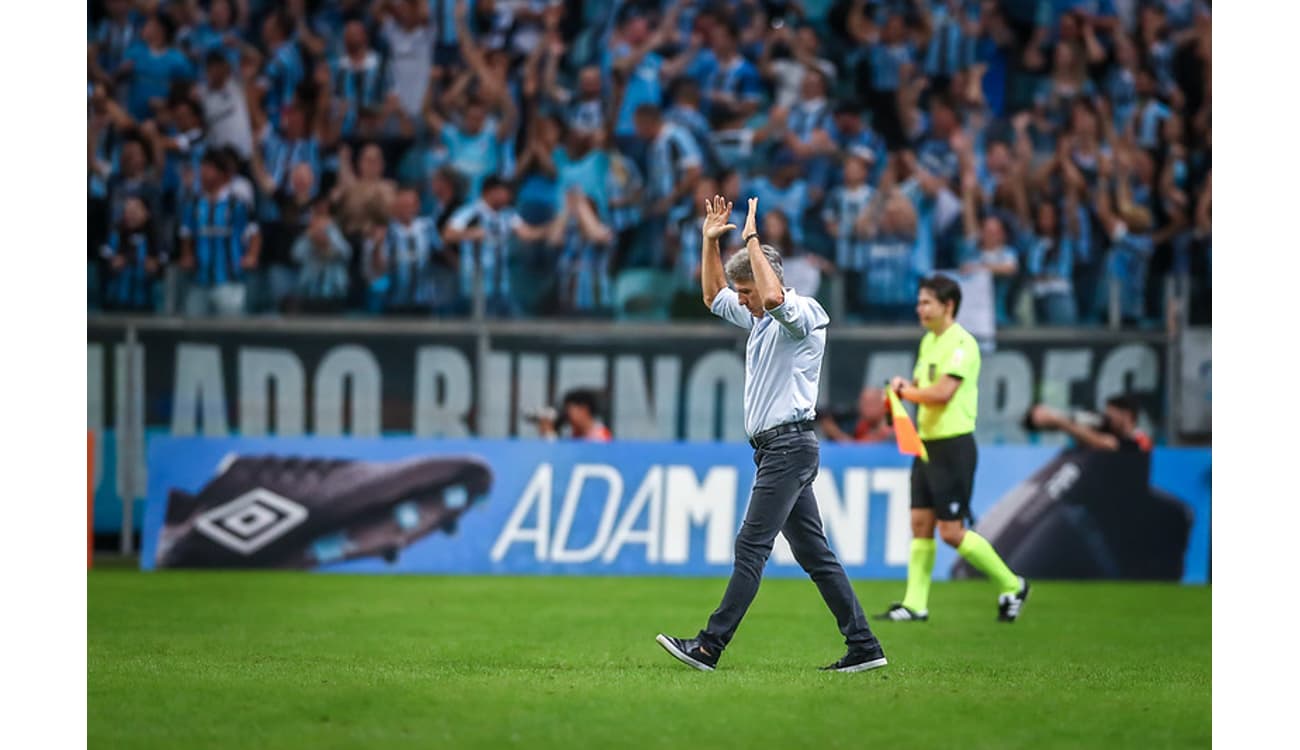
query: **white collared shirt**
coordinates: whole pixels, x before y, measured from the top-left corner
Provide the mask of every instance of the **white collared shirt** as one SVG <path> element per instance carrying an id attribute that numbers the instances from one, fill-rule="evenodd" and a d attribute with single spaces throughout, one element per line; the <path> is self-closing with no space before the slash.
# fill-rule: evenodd
<path id="1" fill-rule="evenodd" d="M 732 288 L 723 288 L 714 299 L 711 309 L 714 314 L 750 332 L 746 348 L 746 372 L 744 394 L 745 429 L 748 437 L 783 424 L 814 420 L 829 316 L 815 299 L 800 295 L 793 289 L 785 288 L 783 303 L 758 319 L 739 302 L 738 294 Z"/>

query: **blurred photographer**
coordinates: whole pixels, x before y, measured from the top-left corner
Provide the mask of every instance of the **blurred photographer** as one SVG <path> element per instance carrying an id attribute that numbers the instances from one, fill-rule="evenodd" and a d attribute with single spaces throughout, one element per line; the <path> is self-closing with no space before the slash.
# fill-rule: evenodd
<path id="1" fill-rule="evenodd" d="M 1102 451 L 1150 451 L 1152 446 L 1150 437 L 1137 428 L 1138 408 L 1137 399 L 1130 395 L 1123 394 L 1110 397 L 1107 401 L 1102 416 L 1080 411 L 1067 415 L 1040 404 L 1031 408 L 1027 420 L 1030 430 L 1059 430 L 1071 436 L 1084 448 Z"/>
<path id="2" fill-rule="evenodd" d="M 894 436 L 893 429 L 886 421 L 887 409 L 884 390 L 869 386 L 861 391 L 857 408 L 857 419 L 852 433 L 846 433 L 837 422 L 836 415 L 831 411 L 822 414 L 820 420 L 821 426 L 827 439 L 840 443 L 860 443 L 883 442 L 893 440 Z"/>
<path id="3" fill-rule="evenodd" d="M 612 432 L 603 424 L 598 415 L 598 398 L 596 392 L 586 389 L 576 389 L 565 394 L 559 412 L 550 406 L 540 410 L 534 415 L 541 436 L 549 440 L 555 440 L 566 426 L 569 428 L 564 437 L 571 439 L 598 442 L 609 442 L 612 438 Z"/>

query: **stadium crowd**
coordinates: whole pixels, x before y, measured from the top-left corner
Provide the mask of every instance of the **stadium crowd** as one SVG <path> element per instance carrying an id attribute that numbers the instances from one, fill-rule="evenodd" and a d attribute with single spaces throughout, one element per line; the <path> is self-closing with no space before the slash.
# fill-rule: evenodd
<path id="1" fill-rule="evenodd" d="M 866 323 L 913 323 L 916 281 L 933 270 L 950 269 L 985 282 L 997 326 L 1099 324 L 1115 316 L 1131 327 L 1160 324 L 1167 275 L 1190 279 L 1193 319 L 1209 320 L 1211 241 L 1211 13 L 1202 0 L 297 0 L 96 0 L 91 3 L 88 52 L 88 296 L 91 309 L 205 315 L 323 312 L 457 316 L 481 307 L 488 316 L 700 316 L 700 224 L 705 196 L 758 197 L 762 238 L 783 251 L 786 285 L 826 300 L 838 286 L 844 313 Z"/>

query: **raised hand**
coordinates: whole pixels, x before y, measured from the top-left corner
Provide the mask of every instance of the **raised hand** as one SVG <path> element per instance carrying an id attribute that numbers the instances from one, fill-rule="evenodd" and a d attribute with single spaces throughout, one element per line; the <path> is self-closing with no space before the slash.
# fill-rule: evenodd
<path id="1" fill-rule="evenodd" d="M 743 234 L 746 236 L 757 232 L 756 223 L 758 197 L 751 197 L 748 201 L 748 214 L 744 226 Z"/>
<path id="2" fill-rule="evenodd" d="M 728 231 L 736 229 L 736 225 L 728 223 L 733 204 L 720 196 L 716 196 L 711 201 L 706 199 L 706 214 L 702 229 L 703 235 L 706 240 L 716 240 Z"/>

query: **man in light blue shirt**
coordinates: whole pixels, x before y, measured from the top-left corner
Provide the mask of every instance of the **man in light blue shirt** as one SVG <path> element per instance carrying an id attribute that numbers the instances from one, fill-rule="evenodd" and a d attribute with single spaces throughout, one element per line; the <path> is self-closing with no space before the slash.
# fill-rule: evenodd
<path id="1" fill-rule="evenodd" d="M 430 122 L 449 155 L 448 164 L 468 182 L 467 198 L 473 200 L 480 196 L 484 182 L 488 177 L 502 173 L 516 118 L 516 110 L 509 94 L 502 97 L 498 105 L 502 115 L 500 119 L 490 116 L 487 104 L 478 99 L 469 100 L 458 122 L 445 121 L 439 113 L 431 110 Z"/>
<path id="2" fill-rule="evenodd" d="M 162 105 L 174 84 L 191 81 L 194 77 L 192 66 L 182 53 L 173 45 L 173 26 L 160 15 L 153 15 L 144 23 L 140 40 L 127 49 L 119 71 L 124 75 L 129 75 L 130 84 L 127 108 L 132 117 L 140 122 L 155 116 L 154 108 Z"/>
<path id="3" fill-rule="evenodd" d="M 687 73 L 701 84 L 703 109 L 711 124 L 721 129 L 733 129 L 758 111 L 762 97 L 762 83 L 758 71 L 753 64 L 740 53 L 737 31 L 724 23 L 712 27 L 710 50 L 696 57 Z"/>
<path id="4" fill-rule="evenodd" d="M 748 331 L 744 404 L 745 421 L 757 470 L 744 522 L 736 539 L 733 571 L 720 605 L 696 638 L 684 639 L 659 634 L 655 640 L 677 660 L 702 671 L 712 671 L 756 595 L 764 567 L 778 532 L 783 533 L 798 563 L 813 580 L 837 621 L 848 648 L 847 654 L 823 670 L 854 672 L 883 667 L 887 662 L 839 561 L 827 543 L 812 485 L 819 468 L 819 444 L 812 430 L 829 317 L 817 301 L 783 287 L 781 256 L 776 248 L 760 243 L 756 229 L 757 198 L 749 198 L 749 211 L 743 233 L 746 248 L 735 253 L 724 269 L 719 252 L 719 237 L 736 226 L 727 223 L 732 205 L 718 195 L 705 208 L 701 277 L 704 301 L 714 314 Z"/>

